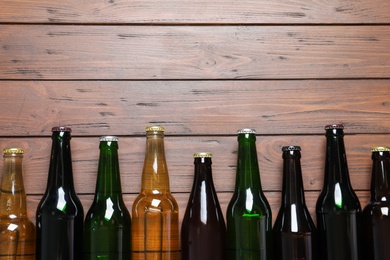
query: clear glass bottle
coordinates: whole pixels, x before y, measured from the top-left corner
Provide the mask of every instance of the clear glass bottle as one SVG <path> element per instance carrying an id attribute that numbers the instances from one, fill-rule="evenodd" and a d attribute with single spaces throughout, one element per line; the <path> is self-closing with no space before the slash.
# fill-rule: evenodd
<path id="1" fill-rule="evenodd" d="M 52 144 L 48 179 L 46 191 L 37 208 L 36 217 L 37 239 L 36 254 L 37 260 L 51 260 L 55 259 L 68 260 L 80 260 L 83 256 L 83 225 L 84 213 L 82 205 L 74 189 L 70 142 L 71 138 L 71 129 L 67 127 L 52 127 Z"/>
<path id="2" fill-rule="evenodd" d="M 252 129 L 243 129 L 238 132 L 238 158 L 236 174 L 236 182 L 233 196 L 228 206 L 226 215 L 227 221 L 227 259 L 232 260 L 252 259 L 263 260 L 268 260 L 272 259 L 272 221 L 271 210 L 267 200 L 263 193 L 260 180 L 256 146 L 256 132 Z"/>
<path id="3" fill-rule="evenodd" d="M 120 176 L 118 153 L 118 138 L 114 136 L 104 136 L 100 138 L 100 151 L 98 171 L 94 200 L 86 216 L 84 226 L 84 260 L 108 259 L 123 260 L 129 260 L 131 257 L 131 218 L 123 200 Z"/>
<path id="4" fill-rule="evenodd" d="M 363 230 L 362 243 L 364 251 L 364 259 L 369 260 L 387 260 L 390 256 L 390 176 L 390 147 L 375 147 L 371 148 L 373 164 L 372 166 L 371 185 L 371 195 L 370 200 L 363 210 Z"/>
<path id="5" fill-rule="evenodd" d="M 27 213 L 26 195 L 24 187 L 22 162 L 24 150 L 18 148 L 5 148 L 3 151 L 4 162 L 2 174 L 0 198 L 0 259 L 7 259 L 30 260 L 35 259 L 35 226 L 29 219 Z"/>
<path id="6" fill-rule="evenodd" d="M 142 175 L 142 183 L 141 192 L 135 200 L 132 207 L 132 259 L 135 260 L 175 260 L 180 259 L 179 217 L 179 211 L 177 203 L 170 191 L 168 170 L 166 162 L 164 144 L 164 128 L 159 126 L 146 127 L 146 150 L 143 170 Z"/>
<path id="7" fill-rule="evenodd" d="M 181 238 L 182 260 L 197 260 L 199 259 L 226 260 L 226 228 L 223 216 L 214 186 L 212 174 L 212 153 L 194 153 L 194 162 L 195 168 L 194 181 L 185 213 L 182 223 L 181 234 Z"/>
<path id="8" fill-rule="evenodd" d="M 302 177 L 302 173 L 300 160 L 301 156 L 301 148 L 298 146 L 285 146 L 282 148 L 283 156 L 283 174 L 282 203 L 273 228 L 275 255 L 275 259 L 282 260 L 317 260 L 316 249 L 317 244 L 316 229 L 306 205 Z"/>
<path id="9" fill-rule="evenodd" d="M 356 260 L 361 259 L 361 254 L 359 246 L 360 242 L 361 212 L 361 208 L 359 200 L 351 186 L 344 143 L 344 138 L 343 126 L 339 124 L 337 125 L 328 125 L 325 127 L 326 131 L 326 155 L 324 179 L 324 184 L 316 205 L 317 228 L 319 239 L 319 253 L 320 259 L 329 260 L 341 259 Z"/>

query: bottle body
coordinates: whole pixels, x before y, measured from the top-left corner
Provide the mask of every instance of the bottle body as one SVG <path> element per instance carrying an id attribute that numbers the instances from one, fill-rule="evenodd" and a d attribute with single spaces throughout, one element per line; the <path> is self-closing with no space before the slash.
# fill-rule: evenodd
<path id="1" fill-rule="evenodd" d="M 320 258 L 329 260 L 336 259 L 346 259 L 357 260 L 361 259 L 360 244 L 361 214 L 361 208 L 360 203 L 350 184 L 348 169 L 343 138 L 343 125 L 330 125 L 326 127 L 327 146 L 325 167 L 324 186 L 320 194 L 316 204 L 317 226 L 319 241 Z"/>
<path id="2" fill-rule="evenodd" d="M 255 142 L 256 140 L 255 131 L 251 129 L 243 129 L 238 132 L 238 140 L 239 144 L 235 191 L 231 200 L 228 205 L 226 217 L 227 219 L 227 259 L 262 259 L 272 259 L 272 229 L 271 225 L 272 219 L 270 206 L 262 191 L 261 187 Z"/>
<path id="3" fill-rule="evenodd" d="M 384 260 L 389 258 L 390 254 L 390 236 L 390 218 L 389 214 L 390 204 L 390 147 L 374 147 L 372 150 L 372 158 L 373 162 L 371 182 L 371 197 L 369 202 L 363 210 L 362 218 L 363 226 L 363 239 L 364 259 L 371 260 Z"/>
<path id="4" fill-rule="evenodd" d="M 83 243 L 83 224 L 84 214 L 82 205 L 74 190 L 70 143 L 70 135 L 71 129 L 64 127 L 54 127 L 52 130 L 53 133 L 52 138 L 53 141 L 52 146 L 48 182 L 46 191 L 37 208 L 36 217 L 37 233 L 36 260 L 49 260 L 56 259 L 71 260 L 82 259 Z"/>
<path id="5" fill-rule="evenodd" d="M 100 152 L 97 181 L 94 199 L 92 204 L 86 215 L 84 226 L 84 260 L 106 259 L 127 260 L 131 259 L 131 221 L 130 214 L 125 205 L 122 196 L 118 156 L 118 138 L 111 136 L 105 136 L 100 138 Z"/>
<path id="6" fill-rule="evenodd" d="M 182 260 L 195 260 L 199 259 L 210 260 L 226 260 L 226 228 L 222 213 L 213 182 L 211 167 L 211 159 L 212 155 L 209 153 L 196 153 L 194 156 L 195 171 L 194 182 L 182 223 L 181 234 L 181 240 Z"/>
<path id="7" fill-rule="evenodd" d="M 281 206 L 273 228 L 275 255 L 275 259 L 280 260 L 288 260 L 292 259 L 297 260 L 314 260 L 318 259 L 316 246 L 317 240 L 315 227 L 305 202 L 300 161 L 300 147 L 296 146 L 287 146 L 282 148 L 283 154 L 283 177 L 282 200 Z"/>
<path id="8" fill-rule="evenodd" d="M 23 150 L 18 148 L 6 148 L 4 151 L 4 163 L 2 177 L 0 197 L 0 255 L 1 255 L 0 259 L 6 259 L 31 260 L 35 259 L 35 226 L 29 219 L 27 215 L 26 196 L 24 188 L 22 164 Z"/>
<path id="9" fill-rule="evenodd" d="M 165 130 L 161 127 L 149 127 L 145 130 L 147 134 L 145 158 L 142 176 L 142 186 L 141 191 L 135 200 L 132 209 L 132 260 L 147 260 L 151 259 L 162 260 L 173 260 L 180 259 L 179 219 L 179 213 L 178 204 L 170 192 L 169 187 L 169 179 L 165 156 L 163 134 Z"/>

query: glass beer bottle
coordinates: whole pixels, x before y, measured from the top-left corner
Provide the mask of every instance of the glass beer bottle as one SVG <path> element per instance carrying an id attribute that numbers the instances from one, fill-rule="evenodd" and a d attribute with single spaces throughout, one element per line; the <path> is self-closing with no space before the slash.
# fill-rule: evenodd
<path id="1" fill-rule="evenodd" d="M 120 174 L 118 155 L 118 138 L 114 136 L 104 136 L 100 138 L 100 151 L 97 180 L 94 199 L 92 204 L 86 216 L 84 226 L 84 260 L 91 260 L 102 259 L 129 260 L 131 257 L 131 222 L 130 215 L 123 200 L 121 187 Z"/>
<path id="2" fill-rule="evenodd" d="M 343 135 L 343 125 L 328 125 L 325 127 L 326 131 L 326 155 L 324 179 L 324 184 L 316 205 L 317 228 L 319 239 L 319 245 L 320 259 L 329 260 L 341 259 L 356 260 L 360 259 L 359 238 L 359 230 L 361 223 L 361 207 L 358 198 L 352 188 L 350 182 L 346 156 Z"/>
<path id="3" fill-rule="evenodd" d="M 250 259 L 263 260 L 268 260 L 272 259 L 272 223 L 271 210 L 267 200 L 263 193 L 260 180 L 257 155 L 255 130 L 249 129 L 243 129 L 238 132 L 238 159 L 236 173 L 236 181 L 234 193 L 232 198 L 228 205 L 226 217 L 227 219 L 227 259 L 234 260 Z"/>
<path id="4" fill-rule="evenodd" d="M 182 223 L 181 234 L 181 238 L 182 260 L 226 260 L 226 228 L 223 216 L 213 182 L 212 173 L 212 153 L 194 153 L 194 159 L 195 171 L 194 180 L 188 203 Z"/>
<path id="5" fill-rule="evenodd" d="M 306 206 L 304 192 L 300 159 L 301 155 L 299 146 L 286 146 L 282 148 L 283 154 L 283 176 L 282 199 L 281 207 L 277 216 L 273 229 L 274 239 L 275 259 L 280 260 L 317 260 L 316 251 L 316 229 L 309 212 Z"/>
<path id="6" fill-rule="evenodd" d="M 370 201 L 363 210 L 363 218 L 362 216 L 363 230 L 362 243 L 364 251 L 364 259 L 369 260 L 387 260 L 390 256 L 390 218 L 389 214 L 390 206 L 390 147 L 374 147 L 372 150 L 372 159 L 373 163 L 371 181 L 371 194 Z"/>
<path id="7" fill-rule="evenodd" d="M 164 128 L 157 126 L 146 127 L 146 150 L 142 176 L 142 183 L 141 192 L 135 200 L 132 207 L 132 260 L 180 260 L 179 218 L 178 205 L 170 191 L 168 170 L 165 157 L 164 142 Z"/>
<path id="8" fill-rule="evenodd" d="M 34 260 L 35 260 L 35 226 L 29 219 L 27 215 L 26 195 L 24 187 L 22 163 L 24 150 L 17 148 L 5 148 L 3 151 L 4 162 L 2 174 L 0 198 L 0 259 Z"/>
<path id="9" fill-rule="evenodd" d="M 55 259 L 68 260 L 77 260 L 82 259 L 83 245 L 83 221 L 84 215 L 83 208 L 78 197 L 74 189 L 70 142 L 71 138 L 71 129 L 67 127 L 52 127 L 52 144 L 47 186 L 46 191 L 37 208 L 36 217 L 37 239 L 36 255 L 38 260 L 51 260 Z"/>

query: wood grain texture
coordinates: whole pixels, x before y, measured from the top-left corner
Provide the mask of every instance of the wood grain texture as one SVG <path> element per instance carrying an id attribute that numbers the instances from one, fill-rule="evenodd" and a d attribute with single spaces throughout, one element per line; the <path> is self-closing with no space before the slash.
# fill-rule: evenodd
<path id="1" fill-rule="evenodd" d="M 80 136 L 118 135 L 122 136 L 135 135 L 143 135 L 146 125 L 157 124 L 167 127 L 167 135 L 234 135 L 239 128 L 252 127 L 260 134 L 270 135 L 293 134 L 322 134 L 325 124 L 344 123 L 347 133 L 361 134 L 376 133 L 390 134 L 388 119 L 390 115 L 390 80 L 354 80 L 256 81 L 245 81 L 126 81 L 122 82 L 78 81 L 65 82 L 57 81 L 0 81 L 0 111 L 6 111 L 0 118 L 0 136 L 51 136 L 51 127 L 61 124 L 74 128 L 73 134 Z"/>
<path id="2" fill-rule="evenodd" d="M 235 136 L 185 137 L 165 137 L 165 144 L 166 154 L 170 178 L 170 185 L 173 192 L 189 193 L 192 186 L 194 170 L 193 161 L 193 153 L 201 151 L 207 151 L 213 153 L 213 174 L 217 191 L 222 192 L 231 192 L 234 188 L 237 157 L 237 141 Z M 280 135 L 282 136 L 257 136 L 257 148 L 262 184 L 264 191 L 280 191 L 282 186 L 282 168 L 281 147 L 287 145 L 300 145 L 302 149 L 302 165 L 304 186 L 307 191 L 317 191 L 322 189 L 325 154 L 325 136 Z M 51 138 L 0 138 L 0 147 L 21 147 L 25 149 L 24 168 L 24 180 L 28 194 L 43 194 L 47 181 L 51 142 Z M 345 140 L 352 187 L 357 190 L 368 190 L 371 173 L 371 147 L 390 143 L 390 135 L 346 135 Z M 74 137 L 72 141 L 72 153 L 75 187 L 77 192 L 83 194 L 94 194 L 95 188 L 99 151 L 98 147 L 99 143 L 98 138 Z M 145 137 L 120 137 L 119 152 L 123 193 L 138 193 L 141 186 L 141 175 L 143 166 L 145 147 Z"/>
<path id="3" fill-rule="evenodd" d="M 311 0 L 294 0 L 278 1 L 250 0 L 236 1 L 232 0 L 198 1 L 192 0 L 172 1 L 160 0 L 144 1 L 140 0 L 132 1 L 121 0 L 99 1 L 92 0 L 80 1 L 73 0 L 63 1 L 38 0 L 34 1 L 20 0 L 0 0 L 0 22 L 15 23 L 79 23 L 142 24 L 146 23 L 151 24 L 229 24 L 233 23 L 246 24 L 266 24 L 271 23 L 276 24 L 327 23 L 331 24 L 340 23 L 360 24 L 381 23 L 390 23 L 390 5 L 387 1 L 371 0 L 348 1 L 336 0 L 321 1 Z"/>
<path id="4" fill-rule="evenodd" d="M 0 79 L 90 79 L 100 80 L 147 79 L 254 79 L 351 78 L 390 78 L 390 26 L 221 26 L 82 26 L 0 25 Z"/>

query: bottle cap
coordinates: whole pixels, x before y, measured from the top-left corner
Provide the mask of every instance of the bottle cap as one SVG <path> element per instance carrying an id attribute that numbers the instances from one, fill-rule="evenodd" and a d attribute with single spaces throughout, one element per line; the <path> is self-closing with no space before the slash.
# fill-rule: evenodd
<path id="1" fill-rule="evenodd" d="M 51 131 L 54 132 L 58 132 L 56 131 L 63 132 L 67 132 L 71 133 L 72 131 L 73 130 L 69 127 L 58 126 L 54 127 L 53 127 Z"/>
<path id="2" fill-rule="evenodd" d="M 390 147 L 384 147 L 381 146 L 377 147 L 373 147 L 371 148 L 371 152 L 388 152 L 390 151 Z"/>
<path id="3" fill-rule="evenodd" d="M 158 126 L 148 126 L 145 131 L 148 132 L 163 132 L 165 131 L 164 127 Z"/>
<path id="4" fill-rule="evenodd" d="M 118 141 L 118 137 L 114 136 L 101 136 L 100 138 L 100 142 L 106 141 L 107 142 L 116 142 Z"/>
<path id="5" fill-rule="evenodd" d="M 4 148 L 3 150 L 3 154 L 23 154 L 24 152 L 24 150 L 20 148 Z"/>
<path id="6" fill-rule="evenodd" d="M 301 147 L 299 146 L 283 146 L 282 149 L 283 153 L 285 151 L 301 151 Z"/>
<path id="7" fill-rule="evenodd" d="M 206 152 L 198 152 L 194 154 L 193 157 L 196 158 L 212 158 L 212 153 Z"/>
<path id="8" fill-rule="evenodd" d="M 334 124 L 330 125 L 326 125 L 325 127 L 325 130 L 338 129 L 344 129 L 344 126 L 341 124 Z"/>
<path id="9" fill-rule="evenodd" d="M 246 128 L 242 129 L 238 130 L 238 132 L 236 133 L 241 134 L 256 134 L 256 130 L 248 128 Z"/>

